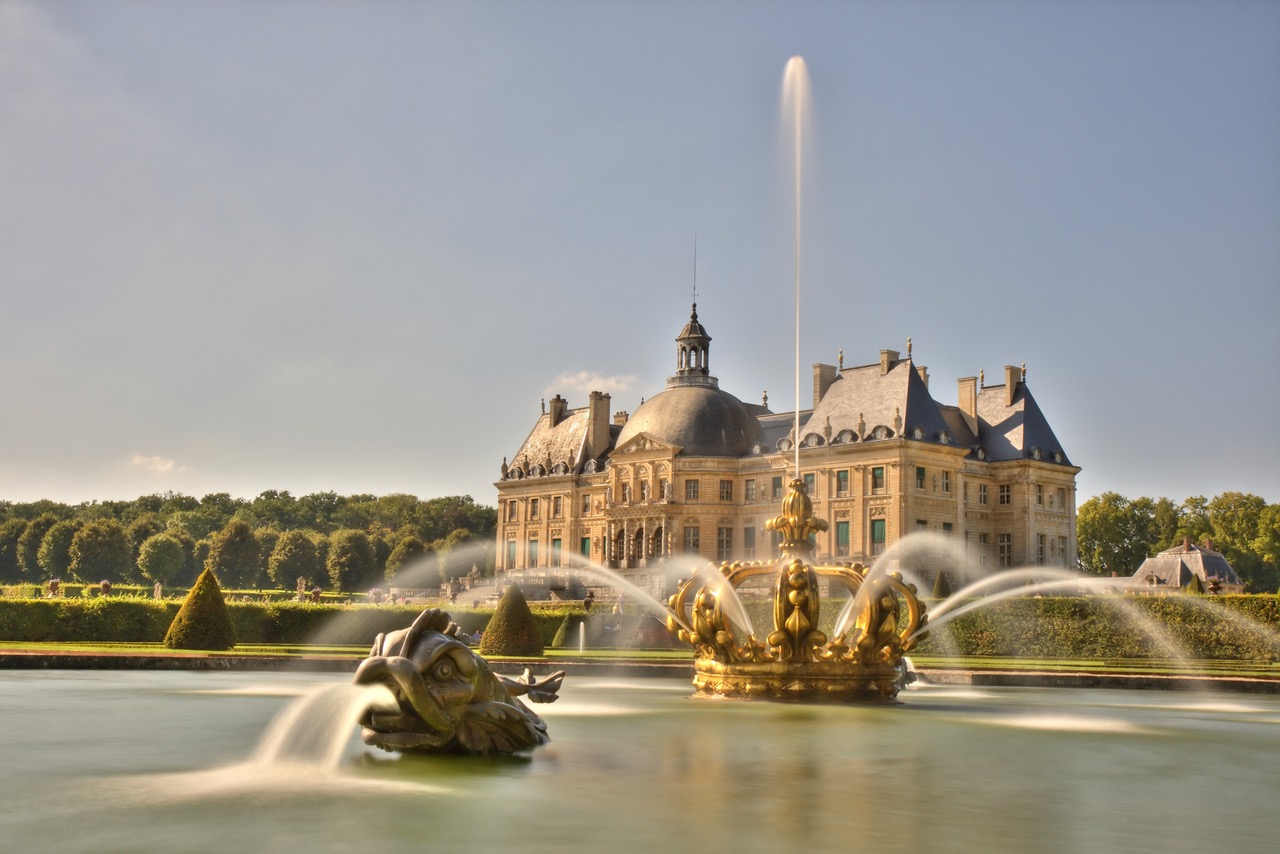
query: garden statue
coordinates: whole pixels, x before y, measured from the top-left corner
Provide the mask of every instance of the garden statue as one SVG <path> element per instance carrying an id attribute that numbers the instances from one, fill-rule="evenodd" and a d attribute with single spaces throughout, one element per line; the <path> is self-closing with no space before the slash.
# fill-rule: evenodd
<path id="1" fill-rule="evenodd" d="M 353 682 L 362 685 L 383 684 L 393 692 L 397 707 L 393 712 L 377 706 L 366 711 L 360 721 L 364 742 L 391 751 L 462 753 L 510 753 L 536 747 L 549 741 L 545 722 L 517 698 L 522 696 L 539 703 L 555 702 L 564 674 L 560 671 L 538 682 L 527 672 L 518 680 L 494 674 L 487 661 L 471 651 L 446 612 L 430 608 L 419 615 L 410 628 L 377 636 L 370 654 L 357 669 Z"/>

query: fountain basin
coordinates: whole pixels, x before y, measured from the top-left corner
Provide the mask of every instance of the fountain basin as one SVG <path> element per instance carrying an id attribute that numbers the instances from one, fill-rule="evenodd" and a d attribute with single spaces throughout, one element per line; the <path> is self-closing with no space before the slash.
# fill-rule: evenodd
<path id="1" fill-rule="evenodd" d="M 799 838 L 809 850 L 1109 852 L 1271 851 L 1280 823 L 1274 809 L 1280 789 L 1270 758 L 1280 752 L 1280 697 L 1156 691 L 917 687 L 900 706 L 693 702 L 687 679 L 569 678 L 558 702 L 542 709 L 554 740 L 526 757 L 391 756 L 364 746 L 352 721 L 336 768 L 247 766 L 269 721 L 301 693 L 348 682 L 347 675 L 25 671 L 0 673 L 0 800 L 0 832 L 10 850 L 105 851 L 334 851 L 436 846 L 449 850 L 590 851 L 623 846 L 628 850 L 790 850 Z"/>

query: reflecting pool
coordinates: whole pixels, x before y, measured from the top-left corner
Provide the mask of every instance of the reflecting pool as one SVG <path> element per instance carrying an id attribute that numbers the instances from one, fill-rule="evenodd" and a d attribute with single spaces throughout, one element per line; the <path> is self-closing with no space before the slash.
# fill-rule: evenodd
<path id="1" fill-rule="evenodd" d="M 400 757 L 364 747 L 353 724 L 339 724 L 340 757 L 334 767 L 251 760 L 270 721 L 296 698 L 348 680 L 342 675 L 84 671 L 0 672 L 0 837 L 8 851 L 214 851 L 533 850 L 821 850 L 939 852 L 1272 851 L 1279 833 L 1280 698 L 1154 691 L 1015 689 L 925 686 L 905 692 L 896 706 L 808 706 L 693 699 L 687 680 L 567 678 L 559 703 L 539 707 L 554 741 L 523 758 Z"/>

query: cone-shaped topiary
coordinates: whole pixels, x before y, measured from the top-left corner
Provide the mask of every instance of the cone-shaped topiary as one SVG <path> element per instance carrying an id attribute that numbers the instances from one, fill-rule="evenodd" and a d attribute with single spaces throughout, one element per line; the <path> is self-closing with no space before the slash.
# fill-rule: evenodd
<path id="1" fill-rule="evenodd" d="M 164 640 L 165 647 L 176 649 L 211 650 L 226 650 L 235 646 L 235 638 L 228 611 L 215 575 L 211 570 L 206 568 L 200 575 L 171 624 Z"/>
<path id="2" fill-rule="evenodd" d="M 483 633 L 479 646 L 479 652 L 484 655 L 539 656 L 544 653 L 544 645 L 536 622 L 519 587 L 513 584 L 508 587 Z"/>
<path id="3" fill-rule="evenodd" d="M 585 632 L 585 628 L 579 628 L 587 622 L 587 614 L 571 613 L 565 617 L 557 631 L 552 642 L 552 648 L 556 649 L 569 648 L 577 648 L 581 637 Z"/>
<path id="4" fill-rule="evenodd" d="M 1183 589 L 1183 593 L 1194 595 L 1205 595 L 1205 588 L 1203 583 L 1198 575 L 1192 574 L 1189 580 Z"/>
<path id="5" fill-rule="evenodd" d="M 938 576 L 936 577 L 932 592 L 932 598 L 940 600 L 951 596 L 952 590 L 948 579 L 945 570 L 940 570 Z"/>

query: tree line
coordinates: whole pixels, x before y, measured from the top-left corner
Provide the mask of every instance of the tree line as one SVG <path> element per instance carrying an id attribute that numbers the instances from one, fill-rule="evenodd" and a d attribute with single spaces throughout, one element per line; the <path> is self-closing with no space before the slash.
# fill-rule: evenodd
<path id="1" fill-rule="evenodd" d="M 1227 491 L 1210 499 L 1195 495 L 1178 504 L 1167 498 L 1127 498 L 1112 491 L 1089 499 L 1077 509 L 1077 537 L 1081 569 L 1100 575 L 1132 575 L 1145 559 L 1188 539 L 1199 546 L 1211 540 L 1213 549 L 1222 553 L 1245 583 L 1247 592 L 1275 592 L 1280 584 L 1280 504 L 1269 504 L 1258 495 Z"/>
<path id="2" fill-rule="evenodd" d="M 143 496 L 131 501 L 97 501 L 71 505 L 47 500 L 25 503 L 0 501 L 0 582 L 43 584 L 54 578 L 63 580 L 189 586 L 204 567 L 212 568 L 223 585 L 235 589 L 272 588 L 293 589 L 299 578 L 311 585 L 342 591 L 364 590 L 391 579 L 410 564 L 434 567 L 437 582 L 466 575 L 474 565 L 492 575 L 496 509 L 478 504 L 468 495 L 423 500 L 403 493 L 384 496 L 317 493 L 294 498 L 288 491 L 266 491 L 250 501 L 218 492 L 199 499 L 173 492 Z M 462 561 L 461 546 L 474 543 Z"/>

